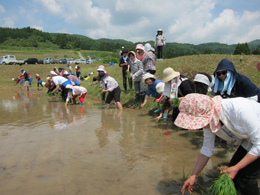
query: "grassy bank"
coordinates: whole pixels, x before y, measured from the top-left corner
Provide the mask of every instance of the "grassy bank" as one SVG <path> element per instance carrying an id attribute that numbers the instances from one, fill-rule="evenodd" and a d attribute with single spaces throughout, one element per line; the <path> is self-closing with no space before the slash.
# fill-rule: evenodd
<path id="1" fill-rule="evenodd" d="M 202 71 L 212 75 L 218 63 L 224 58 L 226 58 L 230 60 L 234 63 L 236 70 L 240 73 L 245 75 L 251 79 L 253 83 L 260 87 L 260 72 L 257 71 L 256 65 L 259 60 L 259 56 L 243 56 L 242 62 L 239 61 L 241 56 L 227 55 L 195 55 L 191 56 L 187 56 L 170 59 L 160 60 L 156 62 L 157 70 L 156 74 L 157 78 L 162 79 L 163 75 L 162 73 L 164 69 L 171 66 L 174 70 L 178 71 L 192 79 L 193 79 L 196 73 Z M 20 69 L 24 69 L 33 76 L 34 80 L 32 85 L 32 89 L 36 88 L 35 75 L 37 72 L 41 76 L 44 82 L 51 69 L 55 67 L 61 67 L 66 68 L 66 65 L 25 65 L 21 66 L 17 65 L 1 65 L 0 80 L 0 88 L 6 88 L 15 87 L 13 84 L 12 78 L 17 77 L 20 73 Z M 88 80 L 82 82 L 82 86 L 86 87 L 88 91 L 88 96 L 100 99 L 100 93 L 98 84 L 92 83 L 92 77 Z M 109 74 L 117 80 L 122 90 L 123 89 L 122 80 L 122 71 L 120 67 L 116 64 L 112 67 L 109 66 L 109 64 L 104 64 L 106 69 Z M 121 98 L 122 102 L 125 107 L 131 107 L 133 103 L 134 99 L 134 90 L 126 94 L 122 91 Z M 81 67 L 82 76 L 93 71 L 96 76 L 96 71 L 99 64 L 82 64 Z M 145 110 L 149 110 L 153 108 L 152 98 L 150 98 Z M 50 52 L 46 55 L 46 52 L 38 55 L 45 56 L 51 56 Z M 66 52 L 59 55 L 67 55 Z M 25 53 L 20 55 L 23 56 L 28 54 Z M 1 50 L 0 55 L 4 52 Z M 51 54 L 56 56 L 57 54 Z"/>

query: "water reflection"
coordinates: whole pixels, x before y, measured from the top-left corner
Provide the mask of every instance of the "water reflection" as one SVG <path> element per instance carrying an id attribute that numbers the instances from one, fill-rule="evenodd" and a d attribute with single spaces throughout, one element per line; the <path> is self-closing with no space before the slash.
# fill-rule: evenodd
<path id="1" fill-rule="evenodd" d="M 30 93 L 15 93 L 1 96 L 0 115 L 0 194 L 127 194 L 164 194 L 168 192 L 179 193 L 183 171 L 187 174 L 192 170 L 198 155 L 202 141 L 201 132 L 191 132 L 175 129 L 170 122 L 166 123 L 155 123 L 154 118 L 144 113 L 128 111 L 128 110 L 119 111 L 113 108 L 107 109 L 88 100 L 84 106 L 78 105 L 70 105 L 66 108 L 63 102 L 59 102 L 59 97 L 49 97 L 45 94 L 38 91 Z M 223 160 L 224 156 L 214 156 L 212 160 L 210 169 Z"/>

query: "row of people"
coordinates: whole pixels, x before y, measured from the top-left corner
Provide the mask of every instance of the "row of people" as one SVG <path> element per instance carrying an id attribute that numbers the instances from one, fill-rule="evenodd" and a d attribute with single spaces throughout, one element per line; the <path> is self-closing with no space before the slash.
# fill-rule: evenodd
<path id="1" fill-rule="evenodd" d="M 164 70 L 162 80 L 157 79 L 154 74 L 144 72 L 142 65 L 135 56 L 135 52 L 128 52 L 128 56 L 130 60 L 131 72 L 130 76 L 134 79 L 136 96 L 140 103 L 140 92 L 146 92 L 145 98 L 142 102 L 141 107 L 145 106 L 148 100 L 149 96 L 153 96 L 158 104 L 158 109 L 160 113 L 159 117 L 163 117 L 163 114 L 167 114 L 171 110 L 173 110 L 174 115 L 173 121 L 175 125 L 185 129 L 199 129 L 203 128 L 204 134 L 204 140 L 202 149 L 194 169 L 190 177 L 184 183 L 182 190 L 186 189 L 191 192 L 196 178 L 211 157 L 214 150 L 215 135 L 227 141 L 242 140 L 241 144 L 235 153 L 229 164 L 230 167 L 223 171 L 223 173 L 228 173 L 231 178 L 234 179 L 235 185 L 240 194 L 258 194 L 257 175 L 260 169 L 260 162 L 259 158 L 260 152 L 260 89 L 255 85 L 244 75 L 237 73 L 232 62 L 224 58 L 218 65 L 212 77 L 204 73 L 198 73 L 192 81 L 180 73 L 169 67 Z M 107 74 L 103 65 L 100 65 L 97 71 L 103 94 L 108 92 L 106 103 L 108 108 L 113 99 L 121 111 L 122 105 L 120 99 L 121 90 L 116 80 Z M 83 101 L 87 91 L 78 86 L 73 86 L 71 80 L 59 75 L 51 71 L 52 76 L 46 79 L 57 87 L 51 92 L 55 93 L 60 88 L 68 93 L 65 100 L 67 102 L 69 98 L 75 99 L 76 95 L 79 95 Z M 179 106 L 174 108 L 174 100 L 181 97 L 182 98 Z M 210 90 L 216 97 L 211 97 L 206 95 Z M 145 84 L 149 86 L 145 91 Z"/>
<path id="2" fill-rule="evenodd" d="M 260 169 L 260 108 L 260 89 L 245 76 L 237 72 L 232 62 L 224 58 L 218 65 L 212 77 L 204 73 L 198 73 L 195 77 L 193 83 L 191 80 L 170 68 L 166 68 L 163 72 L 163 80 L 156 79 L 155 75 L 150 73 L 144 73 L 142 77 L 143 82 L 149 86 L 142 107 L 145 106 L 150 95 L 152 95 L 158 103 L 158 105 L 163 104 L 164 112 L 175 108 L 171 106 L 175 97 L 182 97 L 181 103 L 177 108 L 177 113 L 173 113 L 173 121 L 175 125 L 185 129 L 199 129 L 203 128 L 204 134 L 204 140 L 202 149 L 194 169 L 191 175 L 185 182 L 182 189 L 182 194 L 186 188 L 191 193 L 196 178 L 201 171 L 205 166 L 214 150 L 215 135 L 227 141 L 241 140 L 241 143 L 231 160 L 228 168 L 221 172 L 226 173 L 234 180 L 235 186 L 239 193 L 243 195 L 251 194 L 258 195 L 258 189 L 257 176 Z M 141 63 L 133 59 L 129 62 L 130 66 L 127 70 L 130 71 L 131 65 Z M 216 97 L 212 98 L 206 95 L 209 91 Z M 162 116 L 162 112 L 157 118 L 157 121 Z M 129 52 L 129 57 L 135 53 Z M 136 74 L 131 69 L 131 75 Z"/>

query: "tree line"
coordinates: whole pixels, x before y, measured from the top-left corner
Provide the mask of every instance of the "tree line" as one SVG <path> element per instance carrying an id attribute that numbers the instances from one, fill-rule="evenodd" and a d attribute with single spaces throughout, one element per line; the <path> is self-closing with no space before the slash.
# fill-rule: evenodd
<path id="1" fill-rule="evenodd" d="M 6 28 L 0 27 L 0 46 L 34 47 L 36 48 L 41 46 L 41 43 L 53 45 L 61 49 L 91 50 L 105 51 L 118 52 L 123 45 L 127 50 L 135 50 L 136 43 L 120 39 L 99 39 L 95 40 L 83 35 L 74 35 L 62 33 L 53 33 L 43 32 L 37 29 L 29 27 L 21 28 Z M 246 43 L 239 43 L 236 45 L 231 45 L 216 43 L 208 43 L 196 45 L 191 44 L 179 43 L 167 43 L 164 47 L 164 58 L 171 58 L 180 56 L 200 54 L 230 54 L 239 55 L 244 54 L 248 55 L 252 54 L 256 55 L 260 55 L 260 40 L 255 40 L 253 45 Z M 152 45 L 155 43 L 152 41 L 147 41 Z M 147 42 L 143 42 L 144 45 Z"/>

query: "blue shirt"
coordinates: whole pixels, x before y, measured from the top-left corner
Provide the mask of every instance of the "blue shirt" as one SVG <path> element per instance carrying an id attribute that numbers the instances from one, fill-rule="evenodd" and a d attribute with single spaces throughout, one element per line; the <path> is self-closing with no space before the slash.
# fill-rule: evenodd
<path id="1" fill-rule="evenodd" d="M 160 80 L 155 80 L 152 85 L 148 85 L 148 89 L 146 95 L 148 96 L 152 95 L 152 97 L 156 98 L 159 94 L 156 90 L 156 85 L 161 82 L 164 82 Z"/>

